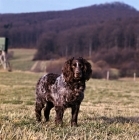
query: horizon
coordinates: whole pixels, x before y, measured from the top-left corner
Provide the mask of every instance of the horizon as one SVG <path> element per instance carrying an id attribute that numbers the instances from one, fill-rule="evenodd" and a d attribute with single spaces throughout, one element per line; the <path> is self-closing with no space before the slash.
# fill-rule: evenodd
<path id="1" fill-rule="evenodd" d="M 91 0 L 82 1 L 76 0 L 77 1 L 71 0 L 67 0 L 66 2 L 62 0 L 58 3 L 56 0 L 47 0 L 47 2 L 43 0 L 33 0 L 33 2 L 30 0 L 13 0 L 9 2 L 9 0 L 0 0 L 0 14 L 11 14 L 26 13 L 43 12 L 60 11 L 71 10 L 84 7 L 88 7 L 90 6 L 104 4 L 118 2 L 126 4 L 132 7 L 138 11 L 139 11 L 139 1 L 133 2 L 136 0 L 124 0 L 120 1 L 110 0 L 96 0 L 92 2 Z M 4 8 L 7 6 L 9 8 Z M 28 1 L 28 5 L 27 3 Z"/>

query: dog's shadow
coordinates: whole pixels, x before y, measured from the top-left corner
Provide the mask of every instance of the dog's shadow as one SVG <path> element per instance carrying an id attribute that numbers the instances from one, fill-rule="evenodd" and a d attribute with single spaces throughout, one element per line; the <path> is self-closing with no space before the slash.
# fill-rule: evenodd
<path id="1" fill-rule="evenodd" d="M 127 123 L 139 123 L 139 117 L 128 117 L 118 116 L 111 118 L 104 116 L 97 118 L 93 118 L 93 120 L 102 120 L 106 123 L 112 124 L 113 123 L 124 123 L 122 124 Z"/>

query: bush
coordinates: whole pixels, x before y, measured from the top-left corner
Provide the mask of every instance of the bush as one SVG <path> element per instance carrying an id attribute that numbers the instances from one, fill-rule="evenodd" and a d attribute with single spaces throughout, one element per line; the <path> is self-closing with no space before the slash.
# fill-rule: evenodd
<path id="1" fill-rule="evenodd" d="M 106 78 L 106 74 L 109 69 L 109 66 L 105 61 L 101 60 L 99 61 L 98 61 L 94 64 L 93 69 L 92 78 L 98 78 L 96 79 Z"/>
<path id="2" fill-rule="evenodd" d="M 129 77 L 133 77 L 133 75 L 135 72 L 138 77 L 139 75 L 139 68 L 138 64 L 134 61 L 129 61 L 131 62 L 126 63 L 121 67 L 120 72 L 120 76 L 123 77 L 128 76 Z"/>
<path id="3" fill-rule="evenodd" d="M 98 61 L 93 65 L 93 69 L 92 78 L 100 79 L 104 78 L 105 80 L 107 77 L 107 73 L 109 70 L 109 79 L 118 79 L 120 74 L 118 69 L 112 68 L 109 67 L 109 66 L 105 61 L 101 60 L 99 61 Z"/>
<path id="4" fill-rule="evenodd" d="M 110 69 L 106 67 L 108 66 L 112 68 L 119 69 L 119 74 L 117 74 L 118 78 L 119 76 L 124 77 L 132 77 L 135 72 L 138 77 L 139 75 L 139 62 L 138 64 L 139 56 L 139 50 L 129 49 L 130 48 L 119 49 L 115 47 L 110 49 L 109 50 L 103 49 L 95 53 L 93 53 L 92 61 L 99 67 L 103 69 L 102 71 L 97 72 L 97 76 L 100 72 L 102 73 L 98 75 L 103 75 L 103 72 L 101 72 L 106 70 L 104 69 Z"/>
<path id="5" fill-rule="evenodd" d="M 109 72 L 110 72 L 109 79 L 114 80 L 114 79 L 118 79 L 120 77 L 120 73 L 118 69 L 112 68 L 111 68 Z"/>
<path id="6" fill-rule="evenodd" d="M 92 78 L 98 79 L 102 79 L 103 77 L 102 71 L 101 68 L 97 67 L 93 67 Z"/>
<path id="7" fill-rule="evenodd" d="M 66 60 L 63 58 L 62 59 L 56 60 L 51 60 L 49 64 L 48 64 L 46 68 L 46 72 L 51 73 L 61 74 L 62 67 L 64 64 Z"/>

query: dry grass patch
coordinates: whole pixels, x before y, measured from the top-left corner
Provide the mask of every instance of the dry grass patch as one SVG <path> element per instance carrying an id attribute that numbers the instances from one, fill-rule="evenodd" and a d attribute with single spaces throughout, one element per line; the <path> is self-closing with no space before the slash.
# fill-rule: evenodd
<path id="1" fill-rule="evenodd" d="M 67 109 L 65 112 L 63 121 L 64 121 L 63 127 L 56 127 L 54 123 L 55 113 L 54 109 L 51 110 L 50 120 L 47 124 L 43 122 L 39 124 L 35 122 L 34 108 L 35 94 L 34 96 L 36 82 L 42 74 L 20 72 L 16 72 L 8 73 L 4 72 L 1 74 L 0 72 L 0 140 L 78 140 L 129 140 L 138 140 L 139 138 L 139 101 L 139 91 L 138 84 L 139 86 L 139 81 L 133 82 L 131 79 L 130 81 L 126 80 L 111 81 L 101 80 L 97 80 L 91 79 L 87 84 L 84 101 L 82 103 L 80 110 L 78 124 L 79 122 L 79 127 L 70 127 L 71 110 Z"/>
<path id="2" fill-rule="evenodd" d="M 12 55 L 9 61 L 11 65 L 13 71 L 14 70 L 18 70 L 29 71 L 33 65 L 34 64 L 34 60 L 33 62 L 32 60 L 36 52 L 36 49 L 9 49 L 8 51 L 9 55 L 12 54 Z"/>

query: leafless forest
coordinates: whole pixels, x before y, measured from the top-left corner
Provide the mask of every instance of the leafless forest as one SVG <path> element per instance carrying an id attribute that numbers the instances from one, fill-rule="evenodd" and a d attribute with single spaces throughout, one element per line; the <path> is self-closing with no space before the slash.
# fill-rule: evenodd
<path id="1" fill-rule="evenodd" d="M 0 14 L 0 36 L 5 36 L 9 38 L 9 48 L 36 48 L 38 51 L 32 60 L 47 60 L 61 58 L 61 57 L 82 56 L 88 58 L 102 67 L 105 65 L 105 67 L 111 67 L 120 70 L 120 76 L 131 76 L 135 71 L 139 76 L 139 62 L 138 64 L 139 56 L 139 11 L 130 6 L 123 3 L 116 2 L 114 3 L 110 3 L 98 5 L 94 5 L 89 7 L 85 7 L 72 10 L 62 11 L 41 12 L 37 13 L 6 14 Z"/>

